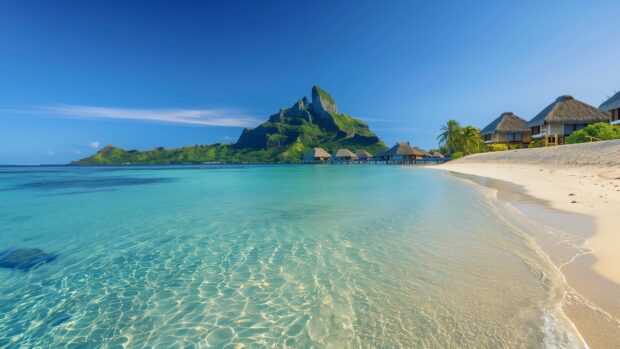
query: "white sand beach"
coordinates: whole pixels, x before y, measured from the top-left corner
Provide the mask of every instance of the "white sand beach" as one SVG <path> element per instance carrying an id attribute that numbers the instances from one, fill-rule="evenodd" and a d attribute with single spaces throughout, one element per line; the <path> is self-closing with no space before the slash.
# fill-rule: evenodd
<path id="1" fill-rule="evenodd" d="M 589 232 L 585 246 L 591 252 L 575 258 L 572 262 L 559 266 L 566 278 L 568 285 L 588 301 L 582 305 L 568 300 L 564 311 L 571 318 L 587 341 L 591 348 L 620 346 L 620 329 L 617 324 L 620 317 L 620 140 L 581 144 L 477 154 L 434 167 L 438 169 L 506 181 L 520 186 L 527 194 L 543 200 L 553 209 L 590 216 L 594 219 L 594 232 Z"/>

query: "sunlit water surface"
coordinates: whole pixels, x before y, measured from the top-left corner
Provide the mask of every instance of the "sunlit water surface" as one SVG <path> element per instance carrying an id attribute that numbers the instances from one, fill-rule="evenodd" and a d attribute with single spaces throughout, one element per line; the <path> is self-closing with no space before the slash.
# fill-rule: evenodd
<path id="1" fill-rule="evenodd" d="M 35 248 L 57 255 L 57 259 L 28 270 L 0 268 L 0 347 L 151 347 L 156 348 L 349 347 L 484 348 L 577 346 L 573 332 L 559 320 L 557 305 L 563 294 L 562 282 L 547 260 L 539 255 L 528 239 L 498 215 L 498 209 L 484 192 L 460 179 L 431 170 L 391 166 L 172 166 L 168 167 L 84 167 L 0 168 L 0 248 Z"/>

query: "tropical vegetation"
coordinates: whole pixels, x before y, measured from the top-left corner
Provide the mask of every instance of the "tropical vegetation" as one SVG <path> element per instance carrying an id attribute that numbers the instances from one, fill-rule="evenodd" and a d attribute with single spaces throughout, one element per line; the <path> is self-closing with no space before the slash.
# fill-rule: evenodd
<path id="1" fill-rule="evenodd" d="M 487 152 L 502 151 L 519 148 L 519 145 L 497 144 L 485 144 L 479 133 L 478 129 L 472 126 L 461 126 L 459 122 L 455 120 L 450 120 L 440 128 L 441 132 L 437 138 L 440 146 L 439 151 L 450 156 L 454 159 L 471 154 L 482 152 Z M 570 136 L 566 137 L 566 143 L 569 144 L 617 139 L 620 139 L 620 127 L 601 122 L 589 125 L 581 130 L 573 132 Z M 529 148 L 544 147 L 544 141 L 539 139 L 533 139 L 528 146 Z"/>
<path id="2" fill-rule="evenodd" d="M 600 122 L 600 123 L 591 124 L 581 130 L 576 131 L 566 138 L 565 143 L 570 144 L 588 142 L 600 140 L 607 140 L 620 139 L 620 127 L 614 126 L 607 123 Z"/>
<path id="3" fill-rule="evenodd" d="M 444 148 L 443 150 L 451 154 L 457 151 L 457 143 L 460 137 L 461 127 L 458 121 L 452 119 L 448 121 L 445 125 L 442 125 L 440 129 L 441 133 L 437 137 L 440 147 Z"/>
<path id="4" fill-rule="evenodd" d="M 459 122 L 455 120 L 449 120 L 445 125 L 441 126 L 441 132 L 437 138 L 440 148 L 440 152 L 451 155 L 452 158 L 458 158 L 458 157 L 489 150 L 484 143 L 480 133 L 479 129 L 471 125 L 461 126 Z"/>

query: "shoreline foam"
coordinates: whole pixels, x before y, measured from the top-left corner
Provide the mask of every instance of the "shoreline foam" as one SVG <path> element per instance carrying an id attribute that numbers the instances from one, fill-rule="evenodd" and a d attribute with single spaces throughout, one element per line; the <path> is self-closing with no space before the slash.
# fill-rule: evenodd
<path id="1" fill-rule="evenodd" d="M 578 251 L 571 257 L 550 255 L 550 259 L 564 277 L 568 289 L 563 306 L 563 311 L 574 324 L 591 348 L 610 348 L 620 344 L 620 300 L 617 296 L 620 292 L 620 270 L 617 266 L 618 256 L 611 253 L 620 246 L 619 234 L 612 232 L 620 215 L 614 217 L 611 213 L 620 211 L 620 191 L 615 163 L 620 157 L 620 151 L 613 155 L 611 151 L 595 158 L 602 163 L 582 165 L 574 158 L 583 156 L 592 147 L 589 143 L 587 147 L 556 147 L 551 155 L 546 149 L 529 154 L 531 150 L 483 154 L 438 166 L 433 168 L 486 179 L 478 184 L 498 191 L 498 198 L 507 202 L 525 217 L 538 223 L 562 231 L 570 230 L 570 226 L 558 227 L 548 223 L 552 214 L 582 215 L 574 221 L 592 220 L 591 228 L 578 227 L 564 236 L 583 240 L 583 251 Z M 499 181 L 511 183 L 518 193 L 533 198 L 540 207 L 534 217 L 509 198 L 501 198 L 507 188 L 495 188 L 488 181 Z M 611 142 L 602 145 L 615 151 L 620 150 L 620 142 Z M 537 163 L 545 160 L 553 156 L 553 165 Z M 526 154 L 534 159 L 520 162 Z M 563 159 L 561 152 L 573 152 Z M 540 246 L 548 255 L 549 246 Z"/>
<path id="2" fill-rule="evenodd" d="M 592 262 L 595 258 L 593 251 L 587 248 L 588 239 L 594 236 L 596 223 L 592 217 L 584 216 L 577 219 L 592 220 L 591 228 L 585 237 L 568 233 L 557 226 L 557 217 L 548 217 L 552 215 L 569 215 L 571 213 L 552 208 L 548 203 L 543 201 L 534 203 L 538 208 L 525 212 L 515 202 L 497 197 L 498 200 L 503 201 L 510 206 L 523 217 L 525 223 L 518 229 L 533 237 L 537 245 L 548 258 L 550 262 L 562 276 L 567 289 L 564 298 L 560 304 L 562 312 L 576 328 L 579 335 L 590 348 L 616 348 L 620 340 L 620 323 L 616 315 L 619 285 L 597 273 L 591 269 Z M 541 239 L 535 232 L 545 228 L 553 234 Z M 567 243 L 576 249 L 567 255 L 560 245 Z M 500 196 L 505 189 L 477 183 L 487 188 L 494 189 Z M 532 218 L 532 211 L 539 213 Z M 526 226 L 533 222 L 535 226 Z M 540 220 L 546 216 L 547 220 Z M 580 280 L 581 284 L 574 281 Z M 583 241 L 580 245 L 579 240 Z"/>
<path id="3" fill-rule="evenodd" d="M 585 240 L 573 240 L 569 242 L 573 256 L 568 255 L 564 252 L 554 256 L 553 251 L 546 250 L 540 240 L 540 236 L 547 236 L 565 233 L 561 231 L 541 224 L 514 206 L 515 200 L 525 197 L 540 208 L 544 207 L 544 203 L 539 201 L 534 197 L 529 197 L 520 192 L 515 186 L 508 182 L 494 181 L 490 182 L 488 178 L 451 172 L 449 174 L 469 183 L 477 186 L 484 192 L 489 192 L 491 204 L 497 211 L 498 218 L 504 220 L 506 225 L 511 227 L 512 231 L 525 239 L 532 250 L 542 257 L 557 275 L 551 279 L 559 279 L 561 291 L 561 297 L 550 306 L 543 309 L 544 326 L 543 331 L 546 335 L 544 343 L 546 348 L 587 348 L 588 344 L 578 329 L 575 323 L 565 312 L 566 300 L 571 291 L 557 259 L 563 264 L 562 258 L 573 259 L 580 255 L 585 253 L 581 247 Z M 546 268 L 540 266 L 543 273 Z"/>

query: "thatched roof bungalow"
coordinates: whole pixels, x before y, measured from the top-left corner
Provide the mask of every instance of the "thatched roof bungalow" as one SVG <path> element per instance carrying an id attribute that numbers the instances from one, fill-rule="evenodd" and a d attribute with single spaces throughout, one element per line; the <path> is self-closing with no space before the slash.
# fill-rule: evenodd
<path id="1" fill-rule="evenodd" d="M 543 139 L 546 145 L 550 145 L 563 144 L 565 137 L 571 134 L 575 131 L 585 128 L 589 124 L 600 122 L 609 122 L 610 118 L 608 113 L 599 111 L 597 108 L 575 99 L 571 96 L 565 95 L 559 97 L 553 102 L 527 123 L 527 127 L 531 129 L 533 139 Z"/>
<path id="2" fill-rule="evenodd" d="M 527 121 L 511 112 L 505 112 L 481 130 L 480 134 L 484 139 L 485 143 L 490 144 L 494 143 L 507 144 L 517 144 L 521 145 L 530 143 L 531 131 L 526 125 Z"/>
<path id="3" fill-rule="evenodd" d="M 444 155 L 442 153 L 435 151 L 436 152 L 432 152 L 431 155 L 436 158 L 444 158 Z"/>
<path id="4" fill-rule="evenodd" d="M 415 159 L 419 159 L 425 156 L 426 156 L 427 153 L 423 150 L 417 147 L 412 146 L 411 148 L 412 148 L 414 155 L 414 157 Z"/>
<path id="5" fill-rule="evenodd" d="M 345 148 L 342 149 L 339 149 L 337 152 L 332 155 L 332 162 L 337 163 L 347 163 L 358 160 L 356 154 Z"/>
<path id="6" fill-rule="evenodd" d="M 613 125 L 620 125 L 620 91 L 616 93 L 606 101 L 599 106 L 599 111 L 606 112 L 610 114 L 610 123 Z"/>
<path id="7" fill-rule="evenodd" d="M 313 148 L 305 154 L 304 153 L 303 162 L 306 163 L 324 163 L 329 162 L 331 156 L 328 152 L 321 148 Z"/>
<path id="8" fill-rule="evenodd" d="M 413 163 L 417 160 L 421 159 L 424 155 L 424 152 L 419 148 L 410 146 L 409 142 L 398 142 L 396 145 L 389 149 L 384 151 L 377 155 L 378 158 L 387 162 L 396 163 Z"/>
<path id="9" fill-rule="evenodd" d="M 412 147 L 413 149 L 419 153 L 423 154 L 422 155 L 422 157 L 428 158 L 433 156 L 428 152 L 420 148 L 413 146 Z"/>
<path id="10" fill-rule="evenodd" d="M 359 161 L 367 161 L 372 160 L 373 156 L 367 151 L 363 149 L 359 150 L 355 153 Z"/>

